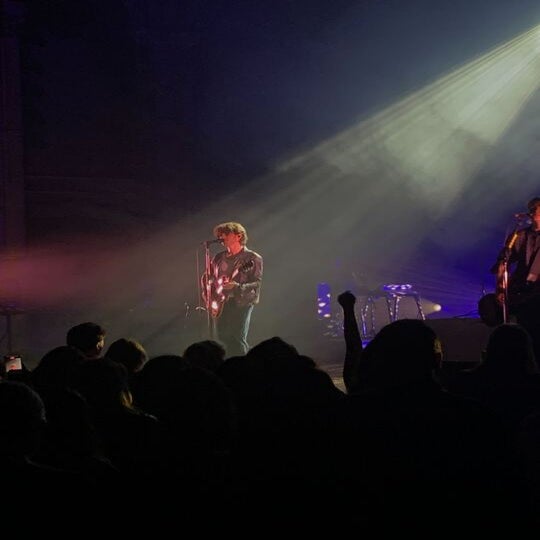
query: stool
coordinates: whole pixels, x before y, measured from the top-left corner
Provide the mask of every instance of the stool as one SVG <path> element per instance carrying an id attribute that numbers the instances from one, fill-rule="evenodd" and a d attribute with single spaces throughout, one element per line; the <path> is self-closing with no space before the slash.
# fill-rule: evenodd
<path id="1" fill-rule="evenodd" d="M 419 319 L 425 320 L 425 315 L 422 308 L 419 293 L 412 289 L 412 285 L 408 284 L 387 284 L 382 286 L 382 290 L 384 291 L 388 312 L 390 322 L 394 322 L 398 319 L 399 311 L 399 305 L 402 298 L 411 297 L 415 302 Z"/>

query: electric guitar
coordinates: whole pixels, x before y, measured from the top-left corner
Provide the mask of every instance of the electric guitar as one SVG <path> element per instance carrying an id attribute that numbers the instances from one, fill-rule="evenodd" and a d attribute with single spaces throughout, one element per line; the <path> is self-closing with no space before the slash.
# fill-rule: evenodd
<path id="1" fill-rule="evenodd" d="M 237 275 L 241 273 L 245 273 L 251 270 L 254 266 L 254 261 L 251 260 L 235 268 L 230 276 L 214 276 L 207 280 L 206 281 L 206 276 L 203 276 L 203 298 L 209 310 L 210 314 L 213 318 L 218 318 L 222 313 L 225 302 L 231 297 L 233 289 L 228 290 L 224 288 L 224 285 L 234 280 Z"/>

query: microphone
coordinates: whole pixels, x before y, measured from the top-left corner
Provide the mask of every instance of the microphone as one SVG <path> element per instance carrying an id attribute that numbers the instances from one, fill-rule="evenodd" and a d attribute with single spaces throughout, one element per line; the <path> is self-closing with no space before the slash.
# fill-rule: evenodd
<path id="1" fill-rule="evenodd" d="M 530 218 L 530 214 L 528 213 L 522 212 L 524 213 L 516 213 L 512 216 L 515 218 L 519 219 L 523 219 Z"/>
<path id="2" fill-rule="evenodd" d="M 218 238 L 216 239 L 208 240 L 202 243 L 208 245 L 216 243 L 221 243 L 222 241 L 223 240 Z"/>

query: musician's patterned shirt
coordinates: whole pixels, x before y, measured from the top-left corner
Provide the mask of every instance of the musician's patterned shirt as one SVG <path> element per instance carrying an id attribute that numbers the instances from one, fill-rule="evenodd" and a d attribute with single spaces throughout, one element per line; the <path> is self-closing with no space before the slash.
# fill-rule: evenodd
<path id="1" fill-rule="evenodd" d="M 236 304 L 244 306 L 253 305 L 259 303 L 263 272 L 263 258 L 256 252 L 245 247 L 238 254 L 230 256 L 226 250 L 217 253 L 212 260 L 212 268 L 215 274 L 231 279 L 240 284 L 240 287 L 236 288 L 231 291 L 231 295 L 228 301 L 234 301 Z"/>

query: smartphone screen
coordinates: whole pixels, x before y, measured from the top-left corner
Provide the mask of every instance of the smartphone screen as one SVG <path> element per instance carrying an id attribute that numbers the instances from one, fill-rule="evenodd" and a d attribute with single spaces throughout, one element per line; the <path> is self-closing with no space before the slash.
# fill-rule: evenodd
<path id="1" fill-rule="evenodd" d="M 22 368 L 22 360 L 20 356 L 12 355 L 8 356 L 5 356 L 4 359 L 5 372 L 11 371 L 12 370 L 21 370 Z"/>

